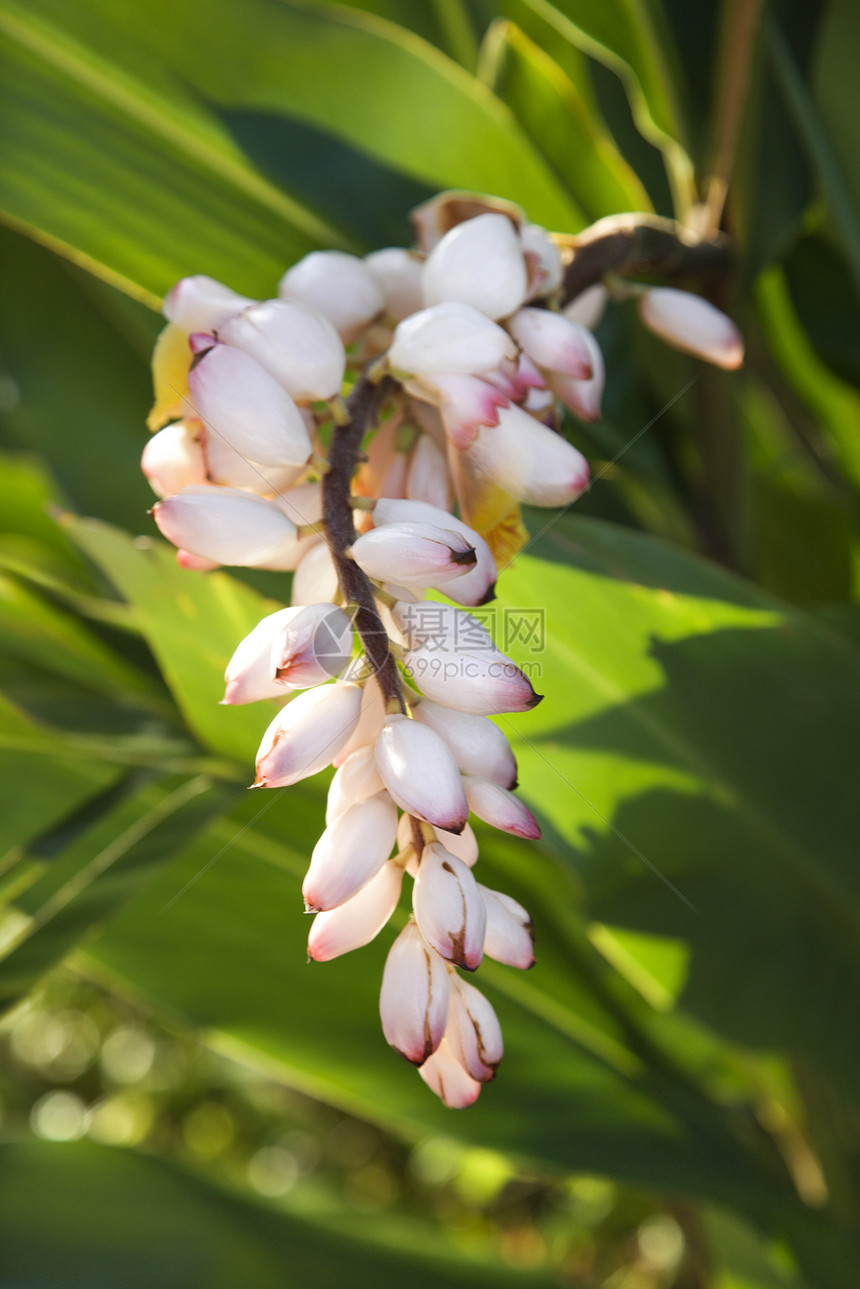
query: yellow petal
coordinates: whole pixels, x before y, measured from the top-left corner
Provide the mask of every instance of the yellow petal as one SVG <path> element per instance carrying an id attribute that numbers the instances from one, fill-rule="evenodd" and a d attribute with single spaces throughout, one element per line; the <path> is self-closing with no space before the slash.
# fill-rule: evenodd
<path id="1" fill-rule="evenodd" d="M 152 363 L 155 402 L 147 420 L 147 425 L 152 433 L 162 428 L 169 422 L 193 413 L 188 384 L 188 374 L 192 356 L 188 343 L 188 332 L 170 322 L 160 333 L 154 349 Z"/>

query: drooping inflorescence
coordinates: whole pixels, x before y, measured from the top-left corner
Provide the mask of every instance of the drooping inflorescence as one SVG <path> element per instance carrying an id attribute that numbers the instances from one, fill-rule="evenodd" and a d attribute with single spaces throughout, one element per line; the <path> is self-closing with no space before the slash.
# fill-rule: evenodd
<path id="1" fill-rule="evenodd" d="M 325 823 L 302 887 L 306 909 L 315 913 L 308 942 L 309 957 L 322 962 L 367 944 L 385 926 L 399 903 L 404 872 L 413 879 L 411 918 L 388 952 L 380 999 L 383 1032 L 448 1106 L 471 1105 L 503 1056 L 500 1026 L 488 1000 L 456 970 L 475 971 L 484 955 L 522 969 L 534 963 L 530 915 L 513 898 L 479 884 L 473 871 L 479 852 L 469 815 L 522 838 L 539 838 L 538 824 L 517 796 L 514 752 L 491 715 L 530 710 L 540 699 L 523 671 L 497 648 L 476 616 L 425 594 L 433 590 L 468 609 L 492 600 L 498 571 L 525 541 L 518 505 L 559 506 L 572 502 L 589 483 L 586 459 L 560 434 L 560 404 L 585 421 L 599 418 L 604 365 L 592 332 L 608 297 L 599 281 L 567 301 L 564 269 L 572 253 L 506 203 L 443 195 L 416 211 L 417 250 L 386 248 L 361 259 L 338 251 L 313 252 L 287 271 L 273 300 L 253 301 L 206 276 L 183 278 L 164 301 L 168 322 L 153 355 L 156 398 L 142 467 L 160 499 L 152 514 L 185 568 L 205 570 L 228 565 L 293 571 L 292 605 L 265 617 L 237 647 L 226 668 L 226 704 L 288 697 L 261 738 L 255 787 L 285 787 L 334 765 Z M 642 321 L 669 342 L 728 368 L 740 364 L 743 346 L 731 321 L 700 297 L 670 288 L 615 283 L 615 295 L 637 294 Z"/>

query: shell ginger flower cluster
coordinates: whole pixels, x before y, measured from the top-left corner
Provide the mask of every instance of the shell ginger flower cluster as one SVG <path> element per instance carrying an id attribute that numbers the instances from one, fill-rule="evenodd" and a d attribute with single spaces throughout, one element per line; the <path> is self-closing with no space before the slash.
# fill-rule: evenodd
<path id="1" fill-rule="evenodd" d="M 156 399 L 142 466 L 159 498 L 152 515 L 184 567 L 204 571 L 223 565 L 292 571 L 292 603 L 263 619 L 237 647 L 226 669 L 226 704 L 286 699 L 261 738 L 255 787 L 283 788 L 334 765 L 325 823 L 303 883 L 304 907 L 313 914 L 307 953 L 320 962 L 369 944 L 396 912 L 405 875 L 412 879 L 411 915 L 391 946 L 383 975 L 380 1008 L 384 1036 L 448 1106 L 467 1107 L 495 1074 L 503 1051 L 501 1028 L 490 1003 L 467 978 L 486 956 L 519 969 L 533 965 L 532 922 L 521 904 L 475 879 L 478 846 L 469 816 L 522 838 L 540 837 L 536 819 L 516 795 L 516 758 L 492 715 L 527 711 L 541 700 L 528 679 L 468 610 L 493 598 L 497 572 L 524 542 L 519 505 L 566 506 L 588 486 L 588 463 L 560 431 L 562 403 L 583 421 L 599 418 L 604 365 L 591 329 L 608 299 L 599 281 L 568 301 L 564 269 L 573 252 L 505 203 L 442 195 L 414 213 L 418 249 L 387 248 L 361 258 L 335 251 L 312 252 L 286 272 L 273 299 L 254 301 L 205 276 L 183 278 L 169 294 L 153 362 Z M 642 322 L 671 342 L 729 368 L 741 360 L 740 338 L 729 320 L 700 297 L 671 289 L 624 286 L 623 295 L 637 294 Z"/>

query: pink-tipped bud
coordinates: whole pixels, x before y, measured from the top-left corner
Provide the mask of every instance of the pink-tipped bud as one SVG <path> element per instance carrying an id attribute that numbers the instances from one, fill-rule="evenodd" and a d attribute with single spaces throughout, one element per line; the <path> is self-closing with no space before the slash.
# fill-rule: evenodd
<path id="1" fill-rule="evenodd" d="M 326 825 L 330 824 L 347 809 L 358 802 L 363 801 L 381 791 L 384 785 L 376 767 L 375 750 L 373 744 L 367 744 L 349 755 L 341 764 L 333 778 L 328 791 L 326 815 Z"/>
<path id="2" fill-rule="evenodd" d="M 271 673 L 278 682 L 291 688 L 304 688 L 325 683 L 339 674 L 349 662 L 353 640 L 352 623 L 343 610 L 330 603 L 317 603 L 290 612 L 292 616 L 286 619 L 272 644 L 270 656 Z"/>
<path id="3" fill-rule="evenodd" d="M 468 1108 L 474 1103 L 481 1091 L 482 1083 L 473 1079 L 462 1066 L 454 1055 L 444 1037 L 437 1049 L 419 1068 L 419 1074 L 428 1087 L 440 1098 L 446 1107 L 456 1109 Z"/>
<path id="4" fill-rule="evenodd" d="M 176 553 L 176 559 L 179 566 L 184 569 L 190 571 L 208 572 L 220 567 L 217 561 L 207 559 L 196 555 L 191 552 L 182 549 L 178 549 Z"/>
<path id="5" fill-rule="evenodd" d="M 505 893 L 496 891 L 479 884 L 479 891 L 484 902 L 487 915 L 484 949 L 485 954 L 497 961 L 521 969 L 529 969 L 534 963 L 533 925 L 529 914 L 519 903 Z"/>
<path id="6" fill-rule="evenodd" d="M 511 496 L 533 505 L 550 507 L 565 505 L 577 497 L 587 486 L 589 474 L 587 461 L 566 439 L 532 417 L 520 407 L 514 405 L 500 411 L 498 426 L 483 429 L 466 451 L 474 467 L 488 475 Z"/>
<path id="7" fill-rule="evenodd" d="M 498 409 L 507 406 L 510 396 L 479 376 L 439 373 L 407 381 L 406 390 L 415 398 L 438 406 L 447 435 L 455 447 L 462 449 L 472 442 L 483 425 L 491 426 L 498 424 Z"/>
<path id="8" fill-rule="evenodd" d="M 316 961 L 328 961 L 370 943 L 389 920 L 400 898 L 403 870 L 398 863 L 387 862 L 357 894 L 336 908 L 317 914 L 312 925 L 308 941 L 308 956 Z"/>
<path id="9" fill-rule="evenodd" d="M 413 1064 L 422 1065 L 441 1043 L 447 1021 L 450 994 L 449 971 L 446 963 L 424 940 L 416 925 L 410 924 L 400 934 L 391 947 L 385 965 L 380 996 L 380 1013 L 384 1036 L 391 1046 Z"/>
<path id="10" fill-rule="evenodd" d="M 445 458 L 429 434 L 421 433 L 409 457 L 408 470 L 406 478 L 406 495 L 411 499 L 427 503 L 445 511 L 450 505 L 452 494 L 452 483 Z"/>
<path id="11" fill-rule="evenodd" d="M 243 704 L 264 699 L 284 696 L 283 686 L 274 681 L 271 657 L 273 646 L 279 635 L 296 616 L 304 612 L 302 608 L 285 608 L 265 617 L 255 627 L 238 645 L 225 670 L 226 689 L 223 703 L 227 705 Z"/>
<path id="12" fill-rule="evenodd" d="M 516 357 L 516 345 L 507 332 L 478 311 L 468 305 L 449 300 L 414 314 L 398 324 L 388 356 L 392 370 L 397 374 L 423 376 L 439 372 L 470 375 L 492 370 L 505 359 Z"/>
<path id="13" fill-rule="evenodd" d="M 357 685 L 337 682 L 300 693 L 281 710 L 265 732 L 257 756 L 257 776 L 254 786 L 271 788 L 288 786 L 316 773 L 330 764 L 337 753 L 347 742 L 358 723 L 362 692 Z"/>
<path id="14" fill-rule="evenodd" d="M 189 373 L 189 386 L 197 413 L 210 434 L 220 437 L 238 452 L 255 462 L 273 466 L 303 466 L 311 455 L 312 447 L 304 419 L 293 401 L 282 387 L 257 361 L 241 350 L 222 344 L 214 344 L 202 356 Z"/>
<path id="15" fill-rule="evenodd" d="M 413 888 L 413 908 L 417 924 L 424 938 L 442 957 L 467 970 L 474 971 L 482 960 L 486 921 L 486 910 L 471 870 L 438 842 L 424 846 Z"/>
<path id="16" fill-rule="evenodd" d="M 204 275 L 194 275 L 180 280 L 171 290 L 164 301 L 163 312 L 168 320 L 188 332 L 212 332 L 241 310 L 254 303 L 252 299 L 242 296 L 216 280 Z"/>
<path id="17" fill-rule="evenodd" d="M 376 742 L 376 765 L 384 784 L 393 798 L 402 809 L 429 823 L 459 834 L 467 822 L 469 811 L 461 777 L 454 758 L 443 740 L 429 728 L 399 714 L 393 714 L 386 718 Z"/>
<path id="18" fill-rule="evenodd" d="M 443 706 L 478 715 L 488 715 L 529 710 L 541 701 L 528 679 L 515 663 L 495 649 L 476 651 L 438 649 L 434 646 L 423 646 L 407 652 L 404 661 L 407 678 L 427 697 Z"/>
<path id="19" fill-rule="evenodd" d="M 500 728 L 485 716 L 464 713 L 440 706 L 424 698 L 414 709 L 414 718 L 432 729 L 442 737 L 452 752 L 461 771 L 465 774 L 488 779 L 505 789 L 512 789 L 517 784 L 517 762 L 509 743 Z"/>
<path id="20" fill-rule="evenodd" d="M 219 339 L 251 356 L 294 400 L 306 402 L 327 399 L 340 393 L 346 360 L 343 343 L 331 322 L 319 313 L 300 305 L 281 300 L 268 300 L 252 306 L 229 320 L 218 332 Z"/>
<path id="21" fill-rule="evenodd" d="M 382 290 L 368 266 L 358 257 L 339 251 L 312 251 L 290 269 L 280 281 L 278 293 L 282 299 L 305 306 L 320 313 L 333 324 L 344 344 L 350 343 L 371 320 L 383 310 L 385 303 Z"/>
<path id="22" fill-rule="evenodd" d="M 529 840 L 541 839 L 541 831 L 533 815 L 523 803 L 509 791 L 488 779 L 470 775 L 463 778 L 471 811 L 480 819 L 498 829 Z"/>
<path id="23" fill-rule="evenodd" d="M 458 518 L 423 502 L 382 497 L 376 502 L 372 518 L 377 527 L 404 522 L 414 522 L 431 524 L 460 533 L 475 550 L 476 567 L 445 585 L 445 593 L 462 605 L 476 606 L 486 603 L 493 598 L 497 572 L 495 560 L 488 544 L 477 532 Z"/>
<path id="24" fill-rule="evenodd" d="M 547 374 L 547 381 L 554 393 L 580 419 L 589 422 L 600 421 L 602 397 L 605 380 L 605 369 L 602 353 L 596 339 L 584 328 L 582 335 L 590 354 L 592 371 L 591 377 L 586 380 L 578 380 L 560 373 L 551 372 Z"/>
<path id="25" fill-rule="evenodd" d="M 661 338 L 674 347 L 697 356 L 726 370 L 735 370 L 743 364 L 744 344 L 742 336 L 731 319 L 703 298 L 685 291 L 661 287 L 646 290 L 638 298 L 639 314 L 644 324 Z"/>
<path id="26" fill-rule="evenodd" d="M 399 321 L 420 310 L 424 305 L 421 286 L 423 263 L 422 258 L 410 251 L 399 248 L 383 248 L 367 256 L 364 261 L 383 293 L 386 314 L 395 321 Z"/>
<path id="27" fill-rule="evenodd" d="M 331 602 L 339 593 L 339 583 L 337 573 L 328 544 L 324 541 L 318 541 L 309 547 L 295 566 L 291 596 L 294 606 L 317 602 Z"/>
<path id="28" fill-rule="evenodd" d="M 530 307 L 519 310 L 508 323 L 508 329 L 529 358 L 538 368 L 557 371 L 580 380 L 590 378 L 592 374 L 591 358 L 589 349 L 581 328 L 561 314 L 542 309 Z"/>
<path id="29" fill-rule="evenodd" d="M 486 213 L 465 221 L 450 230 L 432 250 L 424 266 L 423 285 L 425 303 L 431 306 L 446 301 L 457 301 L 471 306 L 492 319 L 507 317 L 524 302 L 528 288 L 528 274 L 522 246 L 515 226 L 504 214 Z"/>
<path id="30" fill-rule="evenodd" d="M 455 977 L 452 983 L 448 1022 L 445 1038 L 454 1056 L 472 1078 L 480 1082 L 486 1082 L 494 1079 L 504 1051 L 502 1032 L 496 1013 L 487 999 L 470 983 Z"/>
<path id="31" fill-rule="evenodd" d="M 367 575 L 376 580 L 420 588 L 442 585 L 472 569 L 477 563 L 476 551 L 459 531 L 428 524 L 406 522 L 375 528 L 356 539 L 351 549 L 352 557 Z"/>
<path id="32" fill-rule="evenodd" d="M 587 288 L 564 307 L 563 314 L 568 320 L 593 332 L 602 319 L 609 297 L 607 289 L 600 282 Z"/>
<path id="33" fill-rule="evenodd" d="M 313 850 L 310 866 L 304 880 L 302 891 L 307 909 L 317 911 L 333 909 L 350 899 L 368 883 L 389 857 L 395 840 L 397 828 L 397 811 L 388 794 L 383 791 L 366 800 L 356 803 L 339 816 L 325 830 Z"/>
<path id="34" fill-rule="evenodd" d="M 202 447 L 189 426 L 182 422 L 176 422 L 159 431 L 146 443 L 141 460 L 141 467 L 154 492 L 162 498 L 174 495 L 186 487 L 207 482 L 206 461 Z"/>
<path id="35" fill-rule="evenodd" d="M 162 534 L 176 546 L 219 564 L 252 567 L 280 568 L 296 540 L 296 527 L 277 505 L 261 497 L 241 491 L 210 485 L 200 485 L 189 488 L 156 504 L 151 513 Z"/>

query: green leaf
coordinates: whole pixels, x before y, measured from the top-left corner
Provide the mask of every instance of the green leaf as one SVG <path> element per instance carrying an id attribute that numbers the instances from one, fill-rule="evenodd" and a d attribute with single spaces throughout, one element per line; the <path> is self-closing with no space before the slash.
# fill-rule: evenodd
<path id="1" fill-rule="evenodd" d="M 506 102 L 528 131 L 535 144 L 566 183 L 590 221 L 621 211 L 652 209 L 647 193 L 631 168 L 624 161 L 591 103 L 559 65 L 512 22 L 500 21 L 491 28 L 483 49 L 482 64 L 484 77 L 495 93 Z"/>
<path id="2" fill-rule="evenodd" d="M 273 703 L 228 707 L 219 706 L 224 690 L 224 669 L 238 644 L 260 619 L 278 607 L 247 586 L 220 572 L 205 574 L 183 570 L 176 564 L 175 551 L 159 540 L 136 539 L 96 521 L 70 521 L 69 532 L 135 609 L 137 621 L 190 728 L 205 745 L 247 765 L 250 782 L 255 752 L 265 727 L 275 714 Z"/>
<path id="3" fill-rule="evenodd" d="M 211 1289 L 278 1289 L 299 1284 L 317 1289 L 378 1289 L 379 1284 L 418 1284 L 429 1289 L 547 1289 L 551 1281 L 533 1270 L 519 1271 L 438 1246 L 432 1247 L 429 1230 L 421 1245 L 384 1243 L 377 1234 L 378 1224 L 365 1223 L 361 1236 L 340 1233 L 313 1211 L 294 1216 L 221 1189 L 178 1166 L 149 1155 L 82 1142 L 56 1144 L 30 1141 L 3 1144 L 0 1150 L 0 1234 L 8 1283 L 45 1289 L 115 1289 L 120 1284 L 126 1289 L 183 1289 L 202 1284 Z M 414 1222 L 424 1236 L 424 1223 Z"/>

